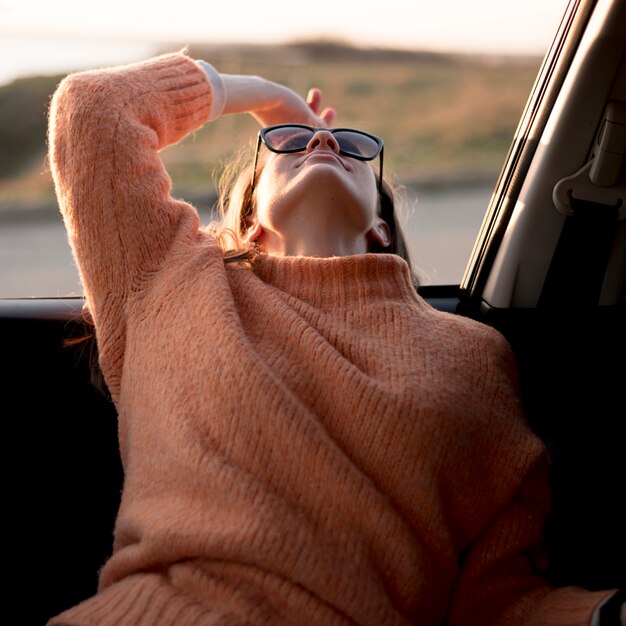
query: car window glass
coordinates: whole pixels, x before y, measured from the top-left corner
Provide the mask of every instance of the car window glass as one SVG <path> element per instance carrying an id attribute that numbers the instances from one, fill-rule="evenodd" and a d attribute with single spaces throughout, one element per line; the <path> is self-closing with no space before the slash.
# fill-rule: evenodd
<path id="1" fill-rule="evenodd" d="M 566 0 L 534 0 L 523 3 L 447 0 L 437 3 L 388 2 L 385 10 L 393 19 L 380 15 L 339 16 L 336 5 L 326 13 L 333 19 L 306 19 L 308 30 L 303 30 L 303 19 L 286 6 L 274 31 L 267 22 L 259 35 L 260 16 L 250 15 L 252 26 L 241 20 L 229 40 L 212 40 L 209 32 L 200 32 L 197 19 L 169 23 L 169 31 L 155 19 L 141 19 L 139 1 L 120 32 L 116 0 L 90 14 L 86 3 L 63 2 L 60 7 L 37 1 L 0 3 L 0 297 L 66 296 L 83 294 L 58 209 L 46 159 L 46 106 L 57 83 L 70 71 L 125 63 L 188 46 L 188 54 L 209 61 L 222 72 L 258 74 L 285 83 L 304 95 L 311 85 L 323 88 L 325 102 L 338 108 L 338 125 L 355 126 L 385 138 L 385 172 L 392 174 L 404 197 L 403 225 L 418 275 L 424 284 L 457 284 L 461 279 L 495 183 L 538 70 L 565 9 Z M 173 195 L 193 202 L 205 223 L 211 219 L 217 175 L 231 153 L 256 135 L 256 123 L 241 116 L 225 116 L 160 154 L 173 180 Z M 205 17 L 205 22 L 232 19 L 221 14 Z M 236 4 L 240 19 L 243 4 Z M 358 20 L 358 28 L 347 27 Z"/>

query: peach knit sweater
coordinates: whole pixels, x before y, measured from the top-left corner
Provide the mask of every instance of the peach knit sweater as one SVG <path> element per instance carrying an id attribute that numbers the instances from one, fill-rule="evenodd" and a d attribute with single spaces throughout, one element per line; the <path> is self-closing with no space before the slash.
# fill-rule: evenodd
<path id="1" fill-rule="evenodd" d="M 119 438 L 126 479 L 114 537 L 113 555 L 101 569 L 99 594 L 49 621 L 77 626 L 293 625 L 438 626 L 447 614 L 449 626 L 588 625 L 595 605 L 607 595 L 574 589 L 550 590 L 537 573 L 541 532 L 549 501 L 546 489 L 546 461 L 543 447 L 524 422 L 517 393 L 514 361 L 508 343 L 494 330 L 471 320 L 434 310 L 413 291 L 407 264 L 397 256 L 370 254 L 331 258 L 257 256 L 250 268 L 223 263 L 221 249 L 201 225 L 195 208 L 170 196 L 170 180 L 157 153 L 219 115 L 222 84 L 181 52 L 118 68 L 76 73 L 63 80 L 53 98 L 50 116 L 50 161 L 63 217 L 96 327 L 102 368 L 119 414 Z"/>

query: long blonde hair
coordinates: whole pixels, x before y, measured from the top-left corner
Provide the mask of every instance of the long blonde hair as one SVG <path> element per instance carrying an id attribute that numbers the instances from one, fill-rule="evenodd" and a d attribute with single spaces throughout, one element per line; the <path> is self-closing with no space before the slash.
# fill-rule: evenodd
<path id="1" fill-rule="evenodd" d="M 226 164 L 217 182 L 217 201 L 214 210 L 218 217 L 209 224 L 209 230 L 223 248 L 225 261 L 247 260 L 258 251 L 255 243 L 246 241 L 245 234 L 247 229 L 246 218 L 252 214 L 253 200 L 251 187 L 252 173 L 252 157 L 250 148 L 244 147 Z"/>

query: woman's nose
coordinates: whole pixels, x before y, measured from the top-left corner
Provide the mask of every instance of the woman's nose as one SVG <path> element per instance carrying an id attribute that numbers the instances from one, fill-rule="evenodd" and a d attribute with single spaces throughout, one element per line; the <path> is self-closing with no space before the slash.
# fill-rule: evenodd
<path id="1" fill-rule="evenodd" d="M 329 130 L 320 129 L 314 134 L 307 145 L 307 151 L 311 151 L 315 149 L 329 149 L 339 154 L 339 146 L 333 134 Z"/>

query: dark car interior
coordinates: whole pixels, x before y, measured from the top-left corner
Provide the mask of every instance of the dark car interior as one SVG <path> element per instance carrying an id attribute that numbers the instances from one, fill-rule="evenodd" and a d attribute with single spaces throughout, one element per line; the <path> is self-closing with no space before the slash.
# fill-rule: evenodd
<path id="1" fill-rule="evenodd" d="M 623 433 L 626 422 L 626 213 L 623 205 L 626 182 L 626 3 L 618 1 L 576 1 L 543 65 L 499 179 L 465 275 L 460 285 L 423 286 L 420 294 L 435 307 L 481 320 L 500 330 L 511 343 L 517 358 L 524 404 L 531 427 L 546 442 L 552 458 L 553 511 L 545 530 L 549 555 L 548 578 L 556 585 L 576 585 L 594 590 L 626 587 L 626 442 Z M 82 318 L 82 298 L 0 299 L 0 331 L 3 365 L 3 409 L 7 463 L 5 471 L 9 520 L 9 567 L 30 599 L 9 598 L 28 618 L 22 623 L 35 625 L 96 592 L 98 571 L 112 550 L 112 531 L 124 477 L 118 449 L 115 406 L 91 381 L 89 343 L 65 344 L 91 331 Z M 594 166 L 597 195 L 576 182 Z"/>

